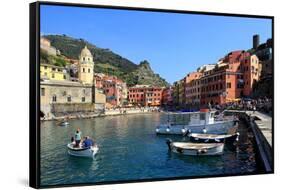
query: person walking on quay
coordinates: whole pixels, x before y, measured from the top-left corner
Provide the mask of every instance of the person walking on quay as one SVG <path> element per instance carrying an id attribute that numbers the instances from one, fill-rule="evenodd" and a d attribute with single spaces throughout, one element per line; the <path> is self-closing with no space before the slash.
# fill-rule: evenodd
<path id="1" fill-rule="evenodd" d="M 75 142 L 75 146 L 78 147 L 79 147 L 79 145 L 81 141 L 81 136 L 82 134 L 79 128 L 78 128 L 75 134 L 74 138 Z"/>

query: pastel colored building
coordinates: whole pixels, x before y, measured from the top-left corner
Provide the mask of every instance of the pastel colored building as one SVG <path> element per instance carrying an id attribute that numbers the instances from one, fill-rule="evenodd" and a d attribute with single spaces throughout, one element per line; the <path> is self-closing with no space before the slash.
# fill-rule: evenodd
<path id="1" fill-rule="evenodd" d="M 170 86 L 168 87 L 164 89 L 163 88 L 162 97 L 162 105 L 165 106 L 173 106 L 173 88 L 174 87 Z"/>
<path id="2" fill-rule="evenodd" d="M 178 86 L 178 106 L 184 108 L 186 104 L 185 89 L 185 88 L 187 81 L 187 77 L 185 77 L 179 81 Z"/>
<path id="3" fill-rule="evenodd" d="M 41 63 L 40 66 L 40 78 L 46 80 L 58 80 L 60 81 L 65 80 L 67 79 L 69 74 L 68 74 L 66 69 L 63 67 L 61 67 L 49 64 L 45 64 Z"/>
<path id="4" fill-rule="evenodd" d="M 133 87 L 130 87 L 128 90 L 128 100 L 130 104 L 142 106 L 160 106 L 162 102 L 162 96 L 163 88 L 159 87 L 155 87 L 147 85 L 137 85 Z"/>
<path id="5" fill-rule="evenodd" d="M 258 81 L 260 76 L 261 68 L 258 58 L 254 55 L 250 55 L 250 53 L 245 51 L 234 51 L 231 52 L 217 63 L 214 69 L 204 72 L 202 77 L 200 78 L 201 90 L 201 96 L 200 101 L 201 105 L 212 104 L 223 104 L 227 102 L 235 101 L 239 98 L 251 95 L 254 83 Z"/>
<path id="6" fill-rule="evenodd" d="M 202 73 L 200 72 L 192 72 L 187 75 L 186 80 L 185 92 L 186 104 L 189 108 L 191 106 L 195 106 L 199 104 L 200 104 L 200 96 L 201 86 L 200 79 L 202 75 Z"/>
<path id="7" fill-rule="evenodd" d="M 124 104 L 124 101 L 128 98 L 124 97 L 124 93 L 128 94 L 127 93 L 126 88 L 127 88 L 125 83 L 121 80 L 116 77 L 110 76 L 108 76 L 104 78 L 103 83 L 103 89 L 106 96 L 106 100 L 108 104 L 109 103 L 114 106 L 120 106 Z"/>
<path id="8" fill-rule="evenodd" d="M 103 87 L 103 77 L 104 79 L 105 75 L 101 73 L 95 73 L 94 75 L 94 79 L 96 88 L 102 89 Z"/>
<path id="9" fill-rule="evenodd" d="M 106 98 L 107 107 L 109 108 L 114 107 L 121 106 L 127 103 L 127 85 L 123 81 L 119 79 L 115 76 L 108 76 L 101 73 L 97 73 L 99 74 L 95 74 L 95 85 L 97 89 L 103 90 L 104 94 L 105 94 Z"/>
<path id="10" fill-rule="evenodd" d="M 179 104 L 179 86 L 180 82 L 179 81 L 175 81 L 177 82 L 174 82 L 172 87 L 173 91 L 173 102 L 174 106 L 178 106 Z"/>
<path id="11" fill-rule="evenodd" d="M 244 86 L 243 95 L 246 96 L 250 96 L 252 92 L 254 86 L 259 80 L 261 76 L 262 65 L 259 62 L 259 60 L 257 56 L 255 55 L 251 55 L 244 59 L 241 65 L 241 69 L 243 69 L 244 73 L 243 80 L 244 78 Z"/>

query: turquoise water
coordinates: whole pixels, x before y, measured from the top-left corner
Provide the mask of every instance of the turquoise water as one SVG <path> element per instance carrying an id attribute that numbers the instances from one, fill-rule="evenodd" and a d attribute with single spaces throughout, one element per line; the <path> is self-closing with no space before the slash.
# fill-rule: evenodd
<path id="1" fill-rule="evenodd" d="M 169 152 L 166 143 L 167 136 L 159 136 L 155 135 L 155 126 L 161 122 L 165 121 L 166 116 L 160 113 L 155 113 L 151 114 L 144 114 L 121 116 L 111 116 L 99 118 L 78 120 L 70 120 L 70 127 L 62 127 L 56 126 L 56 122 L 52 121 L 41 122 L 41 186 L 53 185 L 83 183 L 106 182 L 110 181 L 148 179 L 177 177 L 190 176 L 197 176 L 229 174 L 242 174 L 257 173 L 261 172 L 255 157 L 255 149 L 253 145 L 253 136 L 243 123 L 239 123 L 240 139 L 237 148 L 227 147 L 223 155 L 214 157 L 197 157 L 177 155 Z M 69 142 L 75 131 L 79 127 L 83 135 L 91 136 L 98 143 L 100 150 L 94 159 L 73 157 L 68 155 L 66 146 Z M 168 136 L 174 140 L 187 140 L 187 138 L 182 137 Z"/>

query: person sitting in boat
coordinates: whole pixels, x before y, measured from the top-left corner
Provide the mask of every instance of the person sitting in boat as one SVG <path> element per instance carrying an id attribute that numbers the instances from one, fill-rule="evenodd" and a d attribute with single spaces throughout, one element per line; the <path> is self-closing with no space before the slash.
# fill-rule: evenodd
<path id="1" fill-rule="evenodd" d="M 75 146 L 78 147 L 79 147 L 79 145 L 81 141 L 81 134 L 82 134 L 79 128 L 78 128 L 75 134 L 74 138 L 75 142 Z"/>
<path id="2" fill-rule="evenodd" d="M 88 148 L 94 145 L 94 143 L 92 139 L 90 139 L 87 135 L 85 138 L 84 136 L 83 146 L 82 144 L 83 148 Z"/>

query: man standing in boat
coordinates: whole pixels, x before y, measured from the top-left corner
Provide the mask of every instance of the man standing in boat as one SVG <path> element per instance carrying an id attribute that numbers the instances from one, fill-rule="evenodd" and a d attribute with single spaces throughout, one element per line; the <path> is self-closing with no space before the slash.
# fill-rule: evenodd
<path id="1" fill-rule="evenodd" d="M 78 147 L 79 147 L 79 145 L 81 141 L 81 136 L 82 134 L 79 128 L 78 128 L 75 134 L 74 138 L 75 142 L 75 146 Z"/>

